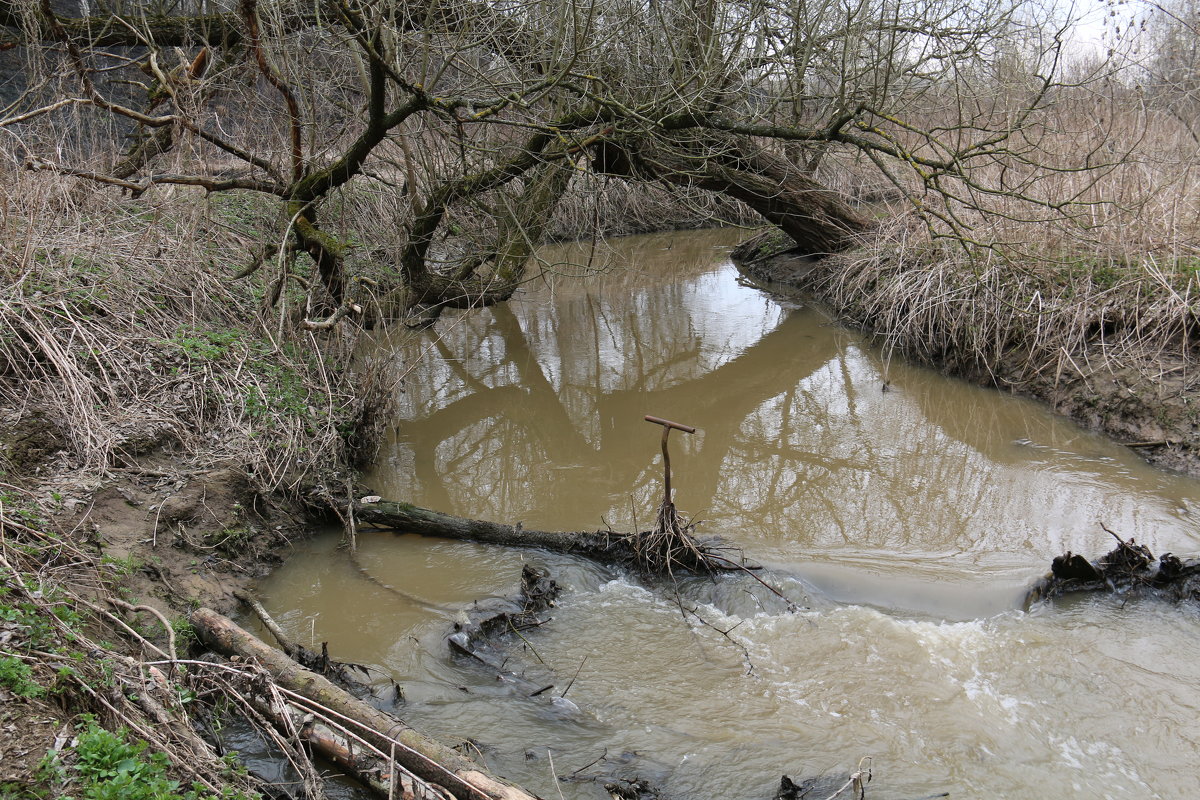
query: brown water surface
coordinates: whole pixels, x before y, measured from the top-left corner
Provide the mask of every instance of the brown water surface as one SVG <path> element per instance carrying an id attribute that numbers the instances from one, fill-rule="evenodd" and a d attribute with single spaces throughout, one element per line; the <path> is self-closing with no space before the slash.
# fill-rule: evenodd
<path id="1" fill-rule="evenodd" d="M 404 686 L 408 721 L 455 741 L 471 736 L 495 768 L 550 798 L 606 798 L 599 784 L 554 782 L 606 753 L 680 798 L 769 798 L 780 776 L 844 775 L 869 755 L 875 769 L 870 798 L 911 798 L 945 790 L 955 797 L 1180 797 L 1192 794 L 1200 733 L 1200 621 L 1193 610 L 1099 598 L 1019 611 L 1023 588 L 1065 549 L 1097 556 L 1113 544 L 1100 523 L 1157 551 L 1200 553 L 1200 483 L 1148 467 L 1136 455 L 1035 405 L 892 360 L 818 310 L 742 284 L 725 256 L 737 234 L 711 230 L 615 240 L 593 252 L 584 245 L 546 249 L 545 276 L 509 305 L 443 318 L 434 332 L 400 335 L 382 344 L 407 370 L 397 430 L 366 481 L 376 493 L 459 514 L 553 530 L 646 527 L 661 493 L 660 430 L 641 420 L 647 413 L 698 426 L 698 435 L 671 438 L 677 505 L 769 567 L 763 574 L 802 608 L 793 614 L 745 578 L 684 581 L 680 599 L 630 577 L 562 556 L 387 534 L 364 534 L 354 563 L 330 535 L 310 542 L 262 587 L 268 606 L 298 639 L 327 640 L 340 658 L 372 665 Z M 513 592 L 522 562 L 547 566 L 567 589 L 550 622 L 509 643 L 510 668 L 557 687 L 537 698 L 521 697 L 485 669 L 450 657 L 443 637 L 474 599 Z M 549 703 L 579 672 L 568 696 L 579 709 Z"/>

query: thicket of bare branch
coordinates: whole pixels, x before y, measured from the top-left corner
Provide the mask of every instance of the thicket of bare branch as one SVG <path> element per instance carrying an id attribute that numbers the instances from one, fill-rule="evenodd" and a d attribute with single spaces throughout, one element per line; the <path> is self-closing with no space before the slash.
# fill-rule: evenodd
<path id="1" fill-rule="evenodd" d="M 1068 86 L 1095 80 L 1096 74 L 1065 75 L 1055 20 L 1025 4 L 993 0 L 967 8 L 951 3 L 908 4 L 890 0 L 814 6 L 747 0 L 590 0 L 567 3 L 380 3 L 241 0 L 227 5 L 203 4 L 152 17 L 137 3 L 83 13 L 47 2 L 13 5 L 2 21 L 28 76 L 4 124 L 15 145 L 12 166 L 47 170 L 138 197 L 180 186 L 259 195 L 273 209 L 271 225 L 240 235 L 256 242 L 244 259 L 270 285 L 309 280 L 318 316 L 333 320 L 375 312 L 387 316 L 504 299 L 523 281 L 523 262 L 541 238 L 591 233 L 609 209 L 646 220 L 669 193 L 674 209 L 663 222 L 744 221 L 754 212 L 781 226 L 812 253 L 827 253 L 854 245 L 872 228 L 877 200 L 893 199 L 919 214 L 933 234 L 974 243 L 975 219 L 994 210 L 1056 221 L 1079 215 L 1078 197 L 1058 193 L 1053 176 L 1094 165 L 1048 152 L 1042 114 Z M 354 277 L 371 277 L 370 292 Z"/>

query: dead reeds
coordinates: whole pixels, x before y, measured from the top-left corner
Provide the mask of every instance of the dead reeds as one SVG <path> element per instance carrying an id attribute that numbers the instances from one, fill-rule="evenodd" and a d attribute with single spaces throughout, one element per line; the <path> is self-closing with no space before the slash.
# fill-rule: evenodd
<path id="1" fill-rule="evenodd" d="M 1008 181 L 1021 190 L 989 196 L 985 207 L 954 209 L 962 228 L 956 233 L 901 203 L 859 249 L 823 260 L 809 287 L 838 314 L 881 335 L 885 348 L 1008 385 L 1058 385 L 1070 380 L 1086 382 L 1096 373 L 1147 386 L 1162 384 L 1164 375 L 1176 376 L 1167 391 L 1195 391 L 1200 280 L 1200 147 L 1177 118 L 1139 105 L 1118 89 L 1107 96 L 1079 89 L 1047 112 L 1046 129 L 1024 161 L 979 165 L 969 178 L 996 187 Z"/>
<path id="2" fill-rule="evenodd" d="M 289 306 L 260 313 L 263 280 L 229 281 L 247 252 L 229 232 L 243 212 L 236 206 L 214 206 L 195 193 L 165 194 L 133 201 L 96 191 L 79 196 L 69 183 L 44 173 L 14 173 L 4 196 L 0 263 L 5 285 L 0 297 L 0 402 L 5 430 L 28 430 L 34 419 L 47 440 L 41 456 L 55 459 L 57 469 L 128 467 L 149 454 L 167 451 L 184 460 L 203 454 L 206 461 L 236 463 L 260 490 L 293 489 L 351 460 L 355 446 L 369 451 L 377 408 L 389 402 L 391 386 L 375 364 L 351 359 L 356 340 L 345 331 L 318 333 L 302 330 L 291 316 L 280 326 L 278 314 L 304 314 L 307 295 L 303 285 L 288 286 Z M 38 468 L 40 463 L 11 463 L 5 467 L 22 475 Z"/>

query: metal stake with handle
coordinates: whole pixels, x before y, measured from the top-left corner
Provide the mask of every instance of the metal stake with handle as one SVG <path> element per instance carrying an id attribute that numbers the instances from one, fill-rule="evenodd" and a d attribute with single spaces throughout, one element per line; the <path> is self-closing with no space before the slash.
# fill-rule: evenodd
<path id="1" fill-rule="evenodd" d="M 664 461 L 664 505 L 671 504 L 671 476 L 670 461 L 668 449 L 668 438 L 672 428 L 691 434 L 695 434 L 697 429 L 694 427 L 685 425 L 650 415 L 646 415 L 643 420 L 663 426 L 663 431 L 661 444 Z"/>

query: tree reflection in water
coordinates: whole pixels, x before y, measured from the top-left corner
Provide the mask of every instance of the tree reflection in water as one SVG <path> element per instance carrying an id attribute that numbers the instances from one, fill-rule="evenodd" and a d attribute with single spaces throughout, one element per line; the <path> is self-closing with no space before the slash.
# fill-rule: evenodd
<path id="1" fill-rule="evenodd" d="M 697 426 L 702 433 L 679 443 L 677 504 L 758 553 L 857 558 L 873 564 L 899 553 L 910 559 L 965 559 L 977 565 L 1032 565 L 1066 549 L 1099 553 L 1108 543 L 1096 520 L 1141 539 L 1152 532 L 1161 549 L 1195 550 L 1196 528 L 1185 509 L 1200 507 L 1195 483 L 1151 471 L 1127 452 L 1021 401 L 891 362 L 813 309 L 798 308 L 740 283 L 721 252 L 736 236 L 708 231 L 616 241 L 601 274 L 583 282 L 551 278 L 514 303 L 443 320 L 441 329 L 395 345 L 398 358 L 411 365 L 402 399 L 404 417 L 372 482 L 379 492 L 465 516 L 514 521 L 541 528 L 633 527 L 635 514 L 648 525 L 658 489 L 658 432 L 641 421 L 647 412 Z M 885 373 L 897 390 L 881 392 Z"/>

